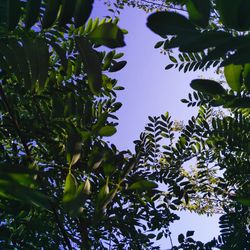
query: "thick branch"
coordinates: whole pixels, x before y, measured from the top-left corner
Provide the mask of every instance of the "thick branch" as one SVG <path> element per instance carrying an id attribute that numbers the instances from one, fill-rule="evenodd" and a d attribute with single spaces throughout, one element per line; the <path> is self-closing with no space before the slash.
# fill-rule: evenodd
<path id="1" fill-rule="evenodd" d="M 82 244 L 85 244 L 82 246 L 84 250 L 89 250 L 90 248 L 89 241 L 88 232 L 87 228 L 86 221 L 83 220 L 85 219 L 79 218 L 79 229 L 82 240 Z"/>

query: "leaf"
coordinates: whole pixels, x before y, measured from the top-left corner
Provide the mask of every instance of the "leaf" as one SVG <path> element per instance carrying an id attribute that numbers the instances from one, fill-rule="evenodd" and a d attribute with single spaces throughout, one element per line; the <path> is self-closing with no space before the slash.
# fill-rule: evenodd
<path id="1" fill-rule="evenodd" d="M 194 235 L 194 231 L 187 231 L 186 236 L 187 237 L 189 237 Z"/>
<path id="2" fill-rule="evenodd" d="M 193 79 L 190 85 L 193 89 L 204 93 L 212 96 L 217 95 L 221 95 L 226 94 L 226 90 L 222 87 L 220 83 L 217 82 L 212 80 L 200 79 L 195 79 L 194 81 Z"/>
<path id="3" fill-rule="evenodd" d="M 156 241 L 161 239 L 163 236 L 163 232 L 161 232 L 159 233 L 158 234 L 156 238 Z"/>
<path id="4" fill-rule="evenodd" d="M 242 205 L 250 207 L 250 198 L 245 197 L 247 198 L 243 197 L 238 197 L 236 198 L 235 199 L 235 200 L 242 204 Z"/>
<path id="5" fill-rule="evenodd" d="M 158 186 L 159 185 L 154 182 L 145 180 L 140 180 L 142 181 L 138 181 L 132 184 L 129 188 L 130 190 L 145 191 L 157 188 Z"/>
<path id="6" fill-rule="evenodd" d="M 71 161 L 70 166 L 70 167 L 77 163 L 80 158 L 81 154 L 79 153 L 75 154 L 74 154 Z"/>
<path id="7" fill-rule="evenodd" d="M 32 87 L 30 88 L 34 89 L 36 81 L 38 80 L 39 72 L 39 59 L 37 51 L 36 41 L 35 39 L 25 38 L 24 38 L 22 42 L 29 64 L 31 72 L 31 83 Z"/>
<path id="8" fill-rule="evenodd" d="M 8 1 L 7 2 L 7 7 L 6 11 L 7 19 L 7 26 L 9 30 L 13 30 L 17 25 L 18 24 L 21 13 L 21 4 L 19 0 L 10 0 Z"/>
<path id="9" fill-rule="evenodd" d="M 153 239 L 157 236 L 155 234 L 151 233 L 152 234 L 148 234 L 147 236 L 149 239 Z"/>
<path id="10" fill-rule="evenodd" d="M 89 43 L 85 38 L 81 37 L 76 37 L 76 44 L 81 56 L 86 72 L 88 77 L 88 81 L 89 87 L 93 94 L 97 95 L 100 93 L 102 85 L 102 69 L 101 64 L 96 51 L 92 49 L 91 45 Z"/>
<path id="11" fill-rule="evenodd" d="M 17 200 L 25 204 L 29 204 L 33 205 L 49 210 L 51 210 L 51 205 L 48 197 L 40 192 L 37 191 L 23 185 L 20 185 L 16 182 L 12 180 L 6 180 L 0 179 L 0 196 L 8 199 L 12 199 Z"/>
<path id="12" fill-rule="evenodd" d="M 77 192 L 77 184 L 76 180 L 74 176 L 71 172 L 69 172 L 66 177 L 64 188 L 63 198 L 63 202 L 67 202 L 66 203 L 74 200 L 76 196 Z"/>
<path id="13" fill-rule="evenodd" d="M 24 24 L 25 22 L 25 27 L 28 28 L 32 27 L 36 22 L 38 19 L 40 11 L 41 4 L 41 0 L 28 0 L 27 5 L 26 3 L 25 13 Z"/>
<path id="14" fill-rule="evenodd" d="M 107 125 L 107 126 L 102 127 L 98 132 L 99 135 L 102 136 L 107 136 L 107 137 L 111 136 L 115 134 L 117 130 L 116 129 L 114 126 Z"/>
<path id="15" fill-rule="evenodd" d="M 5 69 L 9 74 L 14 73 L 19 81 L 21 82 L 22 80 L 20 69 L 18 63 L 16 56 L 16 55 L 13 50 L 8 47 L 8 43 L 0 42 L 0 54 L 1 54 L 3 58 L 5 58 L 3 66 Z"/>
<path id="16" fill-rule="evenodd" d="M 128 61 L 121 61 L 119 62 L 113 62 L 113 65 L 110 66 L 109 71 L 110 72 L 116 72 L 120 70 L 126 66 L 127 62 Z"/>
<path id="17" fill-rule="evenodd" d="M 15 52 L 16 59 L 20 70 L 21 77 L 23 78 L 25 87 L 29 90 L 31 90 L 31 78 L 28 61 L 26 55 L 25 50 L 16 39 L 11 39 L 8 44 L 11 49 Z"/>
<path id="18" fill-rule="evenodd" d="M 227 96 L 229 97 L 224 99 L 226 99 L 223 104 L 225 105 L 222 105 L 226 108 L 250 108 L 250 98 L 248 97 L 240 97 L 240 98 L 233 96 Z"/>
<path id="19" fill-rule="evenodd" d="M 52 41 L 49 42 L 58 55 L 60 59 L 60 60 L 65 72 L 67 72 L 68 64 L 68 60 L 66 54 L 66 50 L 64 49 L 58 44 Z"/>
<path id="20" fill-rule="evenodd" d="M 179 234 L 181 235 L 178 235 L 178 241 L 179 243 L 183 243 L 185 238 L 183 234 Z"/>
<path id="21" fill-rule="evenodd" d="M 106 182 L 106 183 L 100 190 L 97 196 L 97 200 L 96 202 L 98 207 L 99 207 L 104 203 L 107 198 L 109 194 L 108 178 Z"/>
<path id="22" fill-rule="evenodd" d="M 41 21 L 43 29 L 47 29 L 47 28 L 51 27 L 56 20 L 60 5 L 61 0 L 47 0 L 45 8 L 45 12 L 42 18 L 42 21 Z"/>
<path id="23" fill-rule="evenodd" d="M 168 70 L 175 66 L 175 64 L 170 64 L 166 66 L 165 69 L 166 70 Z"/>
<path id="24" fill-rule="evenodd" d="M 205 32 L 192 34 L 187 37 L 185 34 L 180 34 L 175 40 L 175 47 L 179 45 L 179 50 L 183 52 L 199 52 L 204 50 L 204 49 L 222 46 L 227 46 L 228 43 L 233 41 L 234 39 L 231 34 L 221 31 L 203 31 Z"/>
<path id="25" fill-rule="evenodd" d="M 154 47 L 155 49 L 156 47 L 156 49 L 161 47 L 164 43 L 164 41 L 160 41 L 156 43 Z"/>
<path id="26" fill-rule="evenodd" d="M 241 90 L 242 80 L 242 75 L 243 67 L 240 65 L 235 65 L 231 64 L 224 67 L 224 74 L 228 84 L 231 88 L 233 90 L 239 92 Z"/>
<path id="27" fill-rule="evenodd" d="M 83 191 L 85 194 L 89 195 L 91 192 L 91 184 L 88 178 L 87 178 L 84 184 Z"/>
<path id="28" fill-rule="evenodd" d="M 44 88 L 45 83 L 48 76 L 49 64 L 49 57 L 50 59 L 49 51 L 48 47 L 45 41 L 45 40 L 40 38 L 35 40 L 36 44 L 36 47 L 40 49 L 37 52 L 39 56 L 38 65 L 39 72 L 38 76 L 39 88 L 41 90 L 45 89 Z"/>
<path id="29" fill-rule="evenodd" d="M 77 28 L 85 24 L 89 17 L 92 11 L 93 5 L 94 0 L 76 0 L 74 15 L 74 23 L 76 28 Z"/>
<path id="30" fill-rule="evenodd" d="M 249 15 L 250 9 L 250 3 L 249 1 L 233 0 L 217 0 L 216 3 L 216 7 L 220 15 L 220 19 L 224 25 L 225 25 L 229 28 L 236 29 L 234 30 L 244 31 L 249 30 L 250 26 L 250 19 Z"/>
<path id="31" fill-rule="evenodd" d="M 62 5 L 59 17 L 58 18 L 58 25 L 60 26 L 64 26 L 70 22 L 74 14 L 76 2 L 76 0 L 62 0 Z"/>
<path id="32" fill-rule="evenodd" d="M 203 1 L 197 0 L 188 0 L 186 5 L 189 16 L 189 20 L 191 20 L 194 24 L 199 26 L 203 28 L 206 28 L 208 25 L 210 14 L 211 7 L 211 3 L 210 0 L 201 0 Z"/>
<path id="33" fill-rule="evenodd" d="M 68 163 L 71 167 L 73 159 L 74 155 L 75 156 L 75 160 L 79 160 L 78 155 L 79 154 L 81 153 L 82 145 L 82 138 L 80 133 L 72 126 L 69 130 L 68 133 L 66 148 L 66 156 Z"/>
<path id="34" fill-rule="evenodd" d="M 195 29 L 194 25 L 185 17 L 177 13 L 173 12 L 156 12 L 158 13 L 151 14 L 148 18 L 147 22 L 147 26 L 154 32 L 164 38 L 168 35 L 188 34 L 189 35 L 197 32 Z"/>
<path id="35" fill-rule="evenodd" d="M 249 89 L 250 91 L 250 64 L 245 64 L 244 67 L 243 72 L 244 84 L 248 91 Z"/>
<path id="36" fill-rule="evenodd" d="M 95 43 L 99 45 L 104 45 L 110 48 L 114 48 L 121 47 L 125 46 L 124 37 L 122 30 L 116 25 L 116 24 L 108 22 L 110 23 L 104 23 L 96 27 L 92 32 L 87 35 L 87 37 Z"/>

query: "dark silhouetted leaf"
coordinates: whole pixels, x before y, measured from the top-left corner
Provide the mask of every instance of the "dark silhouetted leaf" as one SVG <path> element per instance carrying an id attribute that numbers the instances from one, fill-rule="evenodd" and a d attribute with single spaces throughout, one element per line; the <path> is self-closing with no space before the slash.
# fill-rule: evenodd
<path id="1" fill-rule="evenodd" d="M 24 24 L 25 22 L 25 27 L 28 28 L 32 27 L 36 22 L 38 19 L 40 13 L 41 1 L 42 0 L 28 0 L 25 10 L 25 17 Z"/>
<path id="2" fill-rule="evenodd" d="M 93 5 L 94 0 L 76 0 L 74 15 L 74 23 L 76 28 L 77 28 L 85 24 L 89 17 L 92 11 Z"/>
<path id="3" fill-rule="evenodd" d="M 182 35 L 186 33 L 190 35 L 193 33 L 197 33 L 196 32 L 194 25 L 185 17 L 177 13 L 173 12 L 156 12 L 158 13 L 151 14 L 148 18 L 147 22 L 147 26 L 154 32 L 159 35 L 165 38 L 168 35 L 175 35 L 182 34 Z"/>
<path id="4" fill-rule="evenodd" d="M 210 16 L 211 4 L 210 0 L 202 0 L 204 1 L 196 0 L 188 0 L 186 5 L 188 10 L 189 18 L 194 24 L 199 26 L 205 28 L 208 26 L 209 18 Z"/>
<path id="5" fill-rule="evenodd" d="M 99 95 L 102 85 L 102 73 L 101 64 L 96 51 L 92 49 L 91 45 L 89 43 L 85 38 L 81 37 L 76 37 L 76 43 L 82 59 L 86 72 L 87 72 L 88 80 L 89 87 L 93 94 Z"/>
<path id="6" fill-rule="evenodd" d="M 215 95 L 222 95 L 226 93 L 226 90 L 217 82 L 212 80 L 198 79 L 194 79 L 196 80 L 192 80 L 191 84 L 190 84 L 193 89 L 204 93 L 210 95 L 214 96 Z"/>

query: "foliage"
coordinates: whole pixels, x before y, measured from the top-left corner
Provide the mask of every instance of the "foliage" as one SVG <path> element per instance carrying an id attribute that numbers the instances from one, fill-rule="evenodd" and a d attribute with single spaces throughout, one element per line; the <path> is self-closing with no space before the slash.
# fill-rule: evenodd
<path id="1" fill-rule="evenodd" d="M 203 214 L 223 213 L 220 219 L 221 235 L 208 243 L 192 240 L 193 231 L 178 235 L 179 246 L 172 246 L 173 249 L 209 249 L 216 247 L 223 249 L 243 249 L 249 247 L 249 150 L 248 75 L 248 66 L 227 66 L 225 70 L 226 79 L 232 90 L 225 89 L 216 81 L 195 79 L 191 86 L 198 91 L 181 100 L 189 106 L 199 106 L 198 117 L 192 117 L 185 126 L 173 121 L 168 113 L 158 117 L 150 117 L 145 130 L 135 142 L 135 153 L 119 150 L 104 139 L 116 133 L 117 119 L 115 112 L 123 105 L 116 100 L 116 92 L 123 89 L 112 77 L 112 73 L 121 70 L 127 63 L 122 59 L 123 54 L 113 49 L 125 46 L 124 37 L 126 31 L 117 27 L 118 19 L 90 19 L 93 1 L 78 0 L 46 1 L 21 0 L 1 1 L 0 10 L 0 122 L 1 126 L 0 151 L 0 247 L 6 249 L 157 249 L 157 242 L 162 238 L 171 238 L 169 224 L 179 219 L 175 211 L 183 209 Z M 230 59 L 232 51 L 226 50 L 218 56 L 209 57 L 215 46 L 230 46 L 236 40 L 239 47 L 233 49 L 235 53 L 246 45 L 246 37 L 230 30 L 235 27 L 241 30 L 248 26 L 248 22 L 230 23 L 226 14 L 221 20 L 223 25 L 214 27 L 217 19 L 212 16 L 212 23 L 209 13 L 214 13 L 214 1 L 201 5 L 196 1 L 175 1 L 167 1 L 170 7 L 187 7 L 189 19 L 177 13 L 159 12 L 149 17 L 148 26 L 166 40 L 156 46 L 168 49 L 179 47 L 181 52 L 179 60 L 190 65 L 187 70 L 209 67 Z M 213 113 L 213 106 L 223 105 L 232 108 L 232 116 L 219 116 Z M 219 11 L 221 15 L 226 11 L 221 0 Z M 227 26 L 231 29 L 221 31 L 215 28 Z M 191 39 L 183 39 L 187 30 Z M 202 64 L 190 66 L 193 62 Z M 161 21 L 168 21 L 163 26 Z"/>
<path id="2" fill-rule="evenodd" d="M 0 46 L 0 97 L 1 113 L 0 122 L 1 126 L 0 183 L 1 225 L 0 247 L 4 249 L 88 249 L 122 249 L 131 248 L 154 249 L 153 244 L 154 235 L 150 231 L 159 229 L 162 236 L 168 233 L 168 224 L 178 218 L 170 209 L 156 208 L 156 200 L 163 195 L 156 187 L 158 186 L 150 168 L 146 169 L 137 163 L 141 160 L 140 153 L 134 155 L 128 151 L 119 152 L 115 146 L 107 143 L 105 137 L 113 135 L 116 131 L 117 119 L 115 112 L 123 105 L 116 100 L 116 92 L 123 89 L 111 75 L 124 67 L 127 63 L 121 59 L 123 54 L 110 49 L 124 46 L 124 31 L 117 26 L 118 19 L 88 19 L 91 13 L 93 1 L 31 1 L 16 1 L 1 1 Z"/>
<path id="3" fill-rule="evenodd" d="M 222 87 L 221 82 L 203 79 L 196 79 L 191 82 L 191 87 L 198 92 L 194 92 L 193 97 L 190 93 L 189 98 L 181 100 L 189 106 L 201 106 L 208 105 L 212 107 L 221 106 L 231 109 L 232 116 L 226 115 L 222 118 L 214 118 L 209 122 L 202 122 L 197 118 L 198 127 L 197 132 L 201 129 L 203 134 L 197 136 L 203 141 L 188 150 L 188 152 L 200 150 L 207 155 L 203 158 L 208 161 L 207 170 L 214 164 L 219 167 L 219 172 L 223 177 L 224 185 L 217 181 L 217 186 L 214 190 L 214 194 L 218 195 L 217 191 L 228 190 L 222 200 L 229 199 L 229 203 L 223 205 L 225 213 L 220 219 L 221 234 L 217 240 L 215 239 L 206 245 L 200 242 L 196 242 L 192 239 L 185 239 L 184 235 L 179 236 L 180 245 L 174 249 L 206 249 L 212 247 L 217 247 L 221 249 L 248 249 L 250 244 L 249 233 L 249 220 L 250 216 L 249 209 L 249 179 L 250 171 L 248 163 L 249 159 L 248 139 L 249 127 L 249 98 L 248 75 L 249 54 L 248 50 L 249 20 L 247 13 L 249 9 L 248 1 L 227 1 L 216 1 L 189 1 L 186 5 L 188 17 L 175 12 L 158 12 L 149 16 L 147 24 L 151 30 L 161 36 L 164 40 L 157 43 L 156 48 L 162 48 L 167 52 L 172 63 L 165 68 L 179 67 L 185 72 L 200 69 L 205 70 L 215 66 L 224 67 L 225 82 L 229 84 L 227 88 Z M 180 65 L 172 53 L 173 48 L 178 48 L 180 52 L 178 57 L 182 64 Z M 217 13 L 217 19 L 213 19 L 211 13 Z M 179 147 L 180 154 L 185 155 L 184 151 Z M 190 2 L 194 5 L 190 8 Z"/>

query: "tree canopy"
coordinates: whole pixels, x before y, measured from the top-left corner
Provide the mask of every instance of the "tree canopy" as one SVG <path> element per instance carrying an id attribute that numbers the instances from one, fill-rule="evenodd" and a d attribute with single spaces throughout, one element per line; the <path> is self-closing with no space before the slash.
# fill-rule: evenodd
<path id="1" fill-rule="evenodd" d="M 115 134 L 118 121 L 116 112 L 123 105 L 116 100 L 118 90 L 124 90 L 111 75 L 126 66 L 122 53 L 118 53 L 115 49 L 125 46 L 124 37 L 127 31 L 120 28 L 118 18 L 90 19 L 94 0 L 64 0 L 60 1 L 36 0 L 4 0 L 0 5 L 0 194 L 0 245 L 2 249 L 160 249 L 157 242 L 163 238 L 171 239 L 170 224 L 179 219 L 176 211 L 184 209 L 201 214 L 221 213 L 220 221 L 221 235 L 208 242 L 196 241 L 191 237 L 195 234 L 192 230 L 178 236 L 179 246 L 171 245 L 172 249 L 248 249 L 250 244 L 249 211 L 250 184 L 249 161 L 249 62 L 248 45 L 250 22 L 248 15 L 249 5 L 247 1 L 230 1 L 230 9 L 227 1 L 166 1 L 171 10 L 159 11 L 148 16 L 147 26 L 163 39 L 155 46 L 166 51 L 172 63 L 165 69 L 176 68 L 187 71 L 217 67 L 223 68 L 227 85 L 222 86 L 221 82 L 204 79 L 194 79 L 190 85 L 195 91 L 182 101 L 189 106 L 199 106 L 199 113 L 184 125 L 174 123 L 169 113 L 151 118 L 136 142 L 134 152 L 127 150 L 120 151 L 105 139 Z M 215 113 L 217 105 L 230 109 L 230 115 Z M 180 6 L 189 15 L 183 15 L 175 11 Z M 118 7 L 133 1 L 117 1 Z M 179 55 L 176 60 L 175 48 L 179 48 Z"/>

